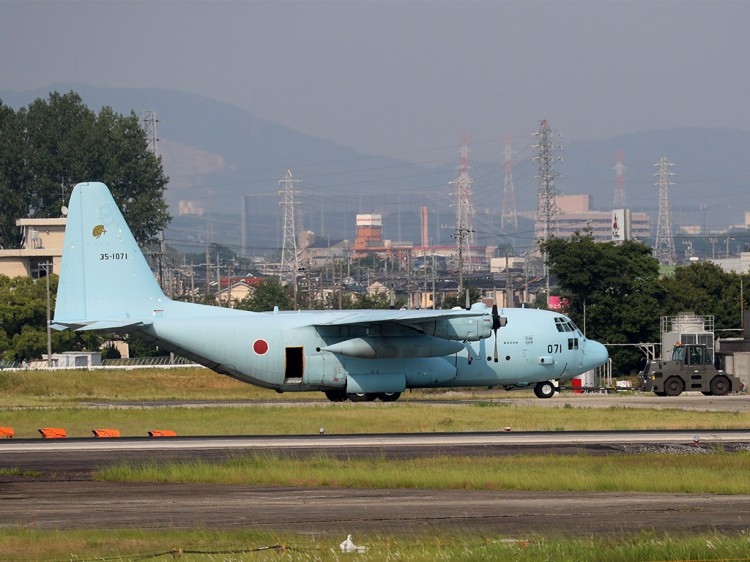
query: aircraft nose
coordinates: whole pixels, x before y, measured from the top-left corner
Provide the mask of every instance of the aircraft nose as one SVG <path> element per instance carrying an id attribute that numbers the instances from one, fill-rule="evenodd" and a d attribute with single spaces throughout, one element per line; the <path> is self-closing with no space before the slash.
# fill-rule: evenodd
<path id="1" fill-rule="evenodd" d="M 591 370 L 605 363 L 608 359 L 608 352 L 605 346 L 595 341 L 588 340 L 584 352 L 584 366 L 585 370 Z"/>

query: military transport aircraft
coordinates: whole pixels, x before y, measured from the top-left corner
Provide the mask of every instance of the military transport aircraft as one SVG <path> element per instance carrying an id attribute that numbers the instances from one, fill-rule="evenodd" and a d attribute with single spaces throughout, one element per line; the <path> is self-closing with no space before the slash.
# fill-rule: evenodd
<path id="1" fill-rule="evenodd" d="M 468 309 L 424 310 L 273 311 L 258 313 L 170 300 L 164 295 L 106 185 L 93 182 L 77 184 L 70 199 L 53 328 L 129 333 L 221 373 L 276 392 L 321 391 L 332 401 L 396 400 L 408 388 L 492 386 L 511 388 L 533 387 L 540 398 L 550 398 L 556 390 L 551 381 L 569 379 L 604 363 L 609 356 L 603 345 L 586 338 L 568 317 L 553 312 L 531 309 L 491 309 L 479 302 Z"/>

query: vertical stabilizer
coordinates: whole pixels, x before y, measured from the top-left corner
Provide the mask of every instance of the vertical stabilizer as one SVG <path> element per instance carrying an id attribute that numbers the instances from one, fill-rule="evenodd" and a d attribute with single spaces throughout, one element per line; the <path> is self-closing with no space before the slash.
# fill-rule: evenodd
<path id="1" fill-rule="evenodd" d="M 54 322 L 63 325 L 79 324 L 83 325 L 98 322 L 112 323 L 113 327 L 140 322 L 148 322 L 169 302 L 155 280 L 154 276 L 106 185 L 96 182 L 76 184 L 70 199 Z"/>

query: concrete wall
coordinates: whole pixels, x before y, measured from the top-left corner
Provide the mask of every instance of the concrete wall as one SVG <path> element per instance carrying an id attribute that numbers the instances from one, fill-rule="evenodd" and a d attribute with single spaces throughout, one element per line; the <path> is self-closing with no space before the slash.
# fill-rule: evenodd
<path id="1" fill-rule="evenodd" d="M 746 389 L 750 388 L 750 352 L 734 352 L 733 354 L 726 357 L 726 370 L 727 372 L 736 376 L 742 381 Z"/>

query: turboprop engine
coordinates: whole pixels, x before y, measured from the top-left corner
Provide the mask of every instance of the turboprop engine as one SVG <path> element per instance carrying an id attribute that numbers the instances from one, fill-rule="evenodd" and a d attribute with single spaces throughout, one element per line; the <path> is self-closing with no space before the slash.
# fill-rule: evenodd
<path id="1" fill-rule="evenodd" d="M 427 335 L 448 340 L 463 341 L 478 341 L 489 337 L 492 333 L 494 321 L 492 316 L 489 314 L 489 309 L 483 303 L 476 303 L 470 307 L 472 311 L 487 310 L 488 313 L 480 318 L 470 317 L 442 318 L 427 324 L 423 323 L 418 327 Z"/>

